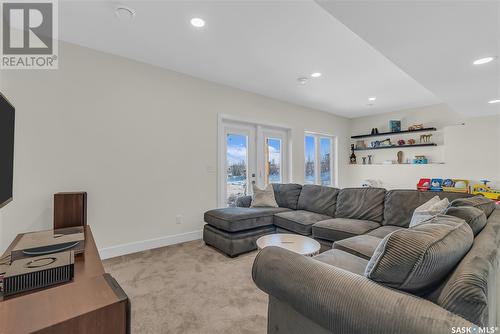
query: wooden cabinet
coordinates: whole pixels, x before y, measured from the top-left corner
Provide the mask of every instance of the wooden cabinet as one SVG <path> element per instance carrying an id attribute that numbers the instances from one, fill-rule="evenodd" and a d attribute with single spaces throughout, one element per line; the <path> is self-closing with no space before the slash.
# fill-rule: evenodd
<path id="1" fill-rule="evenodd" d="M 122 334 L 130 332 L 130 305 L 127 296 L 116 281 L 110 275 L 105 273 L 89 226 L 85 226 L 85 252 L 75 258 L 75 272 L 74 281 L 41 290 L 36 290 L 19 295 L 8 297 L 0 303 L 0 334 L 36 333 L 59 334 L 66 333 L 78 334 L 82 333 L 105 334 Z M 19 235 L 9 247 L 4 255 L 5 256 L 19 239 Z"/>

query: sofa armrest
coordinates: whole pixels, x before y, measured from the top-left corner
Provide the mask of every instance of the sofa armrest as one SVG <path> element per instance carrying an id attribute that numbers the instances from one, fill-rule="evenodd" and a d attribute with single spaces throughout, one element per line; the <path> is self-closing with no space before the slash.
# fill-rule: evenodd
<path id="1" fill-rule="evenodd" d="M 236 202 L 236 206 L 239 207 L 247 207 L 247 208 L 251 206 L 252 198 L 252 196 L 248 196 L 250 195 L 246 196 L 241 196 L 237 198 Z"/>
<path id="2" fill-rule="evenodd" d="M 403 292 L 385 287 L 364 277 L 278 247 L 266 247 L 257 256 L 253 264 L 252 275 L 254 281 L 259 288 L 280 301 L 287 304 L 296 311 L 333 333 L 382 333 L 386 334 L 413 333 L 452 333 L 452 327 L 469 327 L 473 324 L 429 301 Z"/>

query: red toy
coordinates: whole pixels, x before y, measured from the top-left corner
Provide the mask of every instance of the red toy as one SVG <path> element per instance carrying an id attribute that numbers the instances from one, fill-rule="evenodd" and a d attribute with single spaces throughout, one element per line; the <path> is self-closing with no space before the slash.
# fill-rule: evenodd
<path id="1" fill-rule="evenodd" d="M 420 179 L 417 185 L 417 189 L 421 191 L 429 191 L 429 190 L 431 186 L 431 179 L 427 178 L 424 178 Z"/>

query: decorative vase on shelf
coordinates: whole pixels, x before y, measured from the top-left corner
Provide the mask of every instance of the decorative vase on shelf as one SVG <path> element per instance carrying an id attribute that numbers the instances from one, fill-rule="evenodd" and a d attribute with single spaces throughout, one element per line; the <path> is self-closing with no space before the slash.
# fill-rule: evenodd
<path id="1" fill-rule="evenodd" d="M 351 144 L 351 150 L 352 152 L 350 156 L 350 164 L 356 164 L 357 162 L 356 156 L 354 152 L 354 144 Z"/>

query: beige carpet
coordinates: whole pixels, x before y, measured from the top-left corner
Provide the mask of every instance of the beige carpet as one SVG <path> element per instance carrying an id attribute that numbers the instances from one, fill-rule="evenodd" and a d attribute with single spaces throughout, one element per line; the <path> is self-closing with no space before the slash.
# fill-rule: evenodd
<path id="1" fill-rule="evenodd" d="M 200 241 L 194 241 L 142 252 L 115 258 L 104 261 L 105 268 L 120 284 L 132 301 L 132 333 L 204 333 L 208 334 L 229 333 L 266 333 L 267 311 L 267 295 L 257 288 L 251 278 L 251 267 L 257 252 L 250 253 L 232 259 L 227 257 Z"/>

